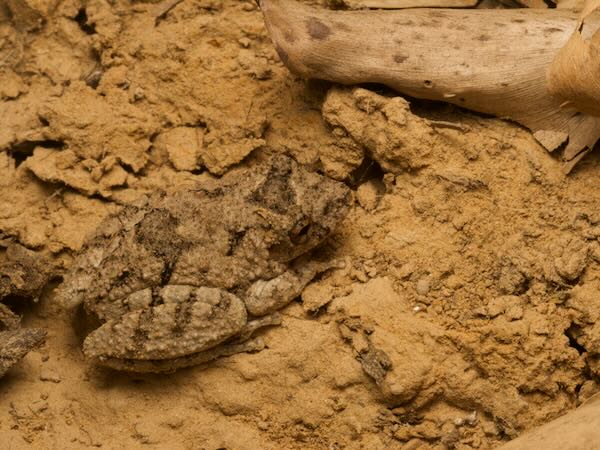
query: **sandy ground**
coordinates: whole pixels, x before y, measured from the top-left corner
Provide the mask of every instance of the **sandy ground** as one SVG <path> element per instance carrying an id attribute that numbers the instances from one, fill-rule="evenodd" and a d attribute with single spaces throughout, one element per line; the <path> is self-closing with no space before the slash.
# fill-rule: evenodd
<path id="1" fill-rule="evenodd" d="M 351 89 L 297 79 L 283 67 L 269 41 L 259 12 L 251 1 L 186 0 L 170 8 L 173 2 L 106 0 L 5 0 L 0 6 L 0 238 L 21 243 L 43 257 L 54 276 L 37 303 L 17 304 L 25 326 L 48 329 L 45 346 L 32 352 L 0 381 L 0 433 L 3 448 L 82 448 L 257 449 L 492 448 L 571 409 L 598 390 L 600 343 L 598 289 L 600 285 L 600 189 L 596 185 L 600 159 L 592 153 L 566 178 L 557 159 L 545 152 L 526 131 L 512 124 L 446 106 L 406 101 L 377 86 Z M 284 324 L 262 333 L 268 348 L 256 354 L 241 354 L 167 375 L 129 375 L 94 367 L 82 357 L 83 313 L 56 302 L 52 292 L 86 237 L 103 217 L 144 193 L 166 187 L 191 184 L 206 171 L 219 176 L 254 152 L 283 152 L 333 178 L 346 181 L 355 191 L 353 212 L 331 241 L 337 255 L 348 263 L 308 286 L 301 298 L 283 310 Z"/>

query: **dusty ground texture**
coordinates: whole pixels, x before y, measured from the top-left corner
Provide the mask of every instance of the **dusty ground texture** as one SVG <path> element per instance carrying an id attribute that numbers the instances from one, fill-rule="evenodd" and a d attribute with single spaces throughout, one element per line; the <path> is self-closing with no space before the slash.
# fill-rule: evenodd
<path id="1" fill-rule="evenodd" d="M 0 4 L 0 240 L 18 242 L 47 259 L 46 268 L 56 276 L 37 303 L 10 302 L 23 316 L 23 327 L 47 329 L 46 344 L 29 355 L 0 381 L 0 431 L 4 448 L 162 448 L 183 449 L 492 448 L 569 410 L 597 391 L 600 372 L 600 329 L 595 324 L 600 314 L 600 218 L 599 157 L 593 153 L 567 178 L 561 174 L 559 163 L 518 126 L 443 106 L 408 102 L 377 87 L 350 89 L 296 79 L 282 66 L 265 32 L 260 13 L 251 1 L 185 0 L 181 3 L 114 0 L 6 0 Z M 168 375 L 133 376 L 96 368 L 82 359 L 81 346 L 84 316 L 57 303 L 52 291 L 86 237 L 107 214 L 155 189 L 190 184 L 206 170 L 219 176 L 254 152 L 287 152 L 298 161 L 354 187 L 356 200 L 351 214 L 333 238 L 336 251 L 348 264 L 308 286 L 300 299 L 283 310 L 283 325 L 262 333 L 268 348 L 258 353 L 237 355 Z"/>

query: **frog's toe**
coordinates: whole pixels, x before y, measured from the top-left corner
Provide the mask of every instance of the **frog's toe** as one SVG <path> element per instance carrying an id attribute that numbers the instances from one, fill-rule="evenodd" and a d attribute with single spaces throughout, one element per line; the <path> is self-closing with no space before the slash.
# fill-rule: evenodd
<path id="1" fill-rule="evenodd" d="M 243 329 L 247 321 L 247 315 L 244 303 L 236 296 L 220 289 L 199 287 L 191 287 L 185 291 L 190 294 L 171 302 L 166 295 L 163 303 L 143 309 L 131 311 L 116 320 L 110 320 L 88 335 L 84 343 L 83 351 L 86 356 L 100 361 L 104 359 L 161 360 L 177 358 L 211 349 Z"/>

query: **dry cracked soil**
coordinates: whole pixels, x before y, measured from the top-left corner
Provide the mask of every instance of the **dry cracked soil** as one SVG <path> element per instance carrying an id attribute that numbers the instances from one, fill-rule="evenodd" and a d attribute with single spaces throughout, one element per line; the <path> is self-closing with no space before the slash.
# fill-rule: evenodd
<path id="1" fill-rule="evenodd" d="M 266 33 L 260 12 L 252 1 L 218 0 L 151 1 L 119 0 L 3 0 L 0 9 L 0 243 L 20 243 L 41 259 L 50 280 L 39 294 L 13 292 L 4 301 L 22 316 L 22 327 L 47 330 L 46 343 L 31 352 L 0 381 L 0 434 L 3 448 L 296 449 L 491 449 L 568 411 L 596 393 L 600 374 L 600 301 L 600 190 L 595 181 L 600 171 L 600 155 L 592 153 L 566 177 L 557 158 L 541 148 L 526 130 L 498 119 L 483 117 L 446 105 L 408 101 L 379 86 L 345 87 L 295 78 L 283 67 Z M 54 290 L 86 238 L 106 215 L 156 189 L 190 185 L 208 173 L 219 176 L 260 153 L 286 153 L 311 169 L 347 183 L 354 191 L 352 211 L 333 237 L 336 256 L 346 261 L 345 268 L 329 272 L 308 286 L 299 298 L 282 310 L 283 324 L 261 332 L 267 347 L 258 353 L 243 353 L 170 374 L 134 375 L 91 366 L 81 355 L 84 316 L 56 301 Z"/>

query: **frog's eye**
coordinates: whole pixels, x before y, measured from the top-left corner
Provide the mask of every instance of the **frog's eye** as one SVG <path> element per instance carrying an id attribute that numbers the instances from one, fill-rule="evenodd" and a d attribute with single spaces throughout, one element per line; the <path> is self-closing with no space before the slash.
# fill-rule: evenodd
<path id="1" fill-rule="evenodd" d="M 297 245 L 305 243 L 308 239 L 308 237 L 312 224 L 309 218 L 302 218 L 293 226 L 289 233 L 290 240 L 293 244 Z"/>

